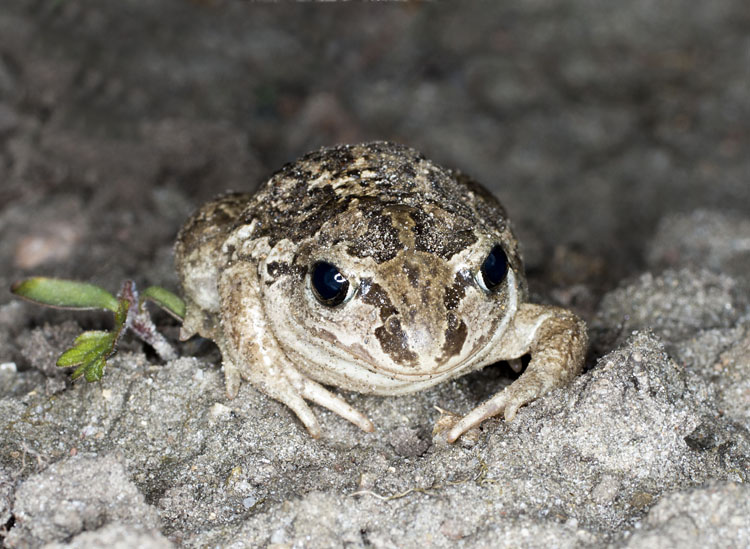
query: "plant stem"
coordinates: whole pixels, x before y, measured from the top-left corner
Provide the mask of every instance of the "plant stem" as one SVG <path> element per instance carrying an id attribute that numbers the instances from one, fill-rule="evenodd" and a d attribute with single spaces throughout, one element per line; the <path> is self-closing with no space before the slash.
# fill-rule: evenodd
<path id="1" fill-rule="evenodd" d="M 139 305 L 138 294 L 135 283 L 131 280 L 126 280 L 122 286 L 119 295 L 120 299 L 125 299 L 131 304 L 127 315 L 126 326 L 132 330 L 139 338 L 151 346 L 162 360 L 167 361 L 177 359 L 177 354 L 175 350 L 167 340 L 157 329 L 143 303 Z"/>

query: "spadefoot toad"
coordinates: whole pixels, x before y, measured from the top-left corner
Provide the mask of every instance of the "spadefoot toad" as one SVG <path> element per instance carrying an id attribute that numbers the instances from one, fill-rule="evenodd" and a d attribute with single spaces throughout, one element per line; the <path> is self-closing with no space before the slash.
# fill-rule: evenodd
<path id="1" fill-rule="evenodd" d="M 181 229 L 176 246 L 176 265 L 188 307 L 180 337 L 187 338 L 197 333 L 218 343 L 222 355 L 227 394 L 234 398 L 243 380 L 292 409 L 313 437 L 321 436 L 321 427 L 307 401 L 327 408 L 368 432 L 375 430 L 369 419 L 325 386 L 381 395 L 396 395 L 418 391 L 505 359 L 520 371 L 520 356 L 532 354 L 526 370 L 516 381 L 463 417 L 445 435 L 450 442 L 485 419 L 501 413 L 510 421 L 519 407 L 571 379 L 581 370 L 587 343 L 585 324 L 567 309 L 528 303 L 525 276 L 517 242 L 502 205 L 485 189 L 461 173 L 437 166 L 412 149 L 386 141 L 321 149 L 283 167 L 254 194 L 226 194 L 203 206 Z"/>

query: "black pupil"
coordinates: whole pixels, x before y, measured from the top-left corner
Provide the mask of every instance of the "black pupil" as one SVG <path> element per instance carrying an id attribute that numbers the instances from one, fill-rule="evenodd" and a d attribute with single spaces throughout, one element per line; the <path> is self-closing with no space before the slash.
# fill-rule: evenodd
<path id="1" fill-rule="evenodd" d="M 481 267 L 481 273 L 487 289 L 494 290 L 502 283 L 506 276 L 508 269 L 507 257 L 504 251 L 500 245 L 496 245 L 492 249 L 483 263 Z"/>
<path id="2" fill-rule="evenodd" d="M 332 306 L 340 304 L 347 295 L 349 284 L 345 277 L 341 274 L 337 267 L 327 262 L 318 262 L 313 267 L 311 280 L 313 289 L 319 301 L 326 305 Z"/>

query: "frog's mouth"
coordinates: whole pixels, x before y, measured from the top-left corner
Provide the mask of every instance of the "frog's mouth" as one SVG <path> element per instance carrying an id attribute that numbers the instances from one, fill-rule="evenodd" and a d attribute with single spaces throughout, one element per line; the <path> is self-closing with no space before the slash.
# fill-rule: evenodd
<path id="1" fill-rule="evenodd" d="M 487 362 L 488 351 L 494 343 L 495 337 L 485 338 L 484 344 L 477 343 L 468 355 L 450 357 L 437 365 L 415 366 L 411 367 L 399 365 L 385 365 L 376 361 L 363 347 L 351 346 L 339 349 L 342 353 L 335 357 L 329 356 L 324 366 L 316 361 L 304 360 L 300 363 L 307 374 L 322 383 L 345 389 L 364 393 L 384 395 L 394 395 L 411 393 L 430 387 L 448 379 L 456 377 L 494 361 Z M 503 333 L 502 327 L 497 333 Z"/>
<path id="2" fill-rule="evenodd" d="M 347 347 L 348 352 L 365 368 L 373 373 L 381 373 L 396 379 L 411 380 L 429 379 L 446 373 L 464 369 L 467 365 L 471 364 L 474 358 L 483 347 L 486 342 L 480 342 L 466 357 L 446 357 L 424 364 L 419 361 L 409 365 L 393 365 L 377 362 L 366 349 L 359 347 Z"/>
<path id="3" fill-rule="evenodd" d="M 295 322 L 296 315 L 278 316 L 284 323 L 276 328 L 277 340 L 287 358 L 297 370 L 324 384 L 359 392 L 384 395 L 414 392 L 497 361 L 516 357 L 505 356 L 507 330 L 517 310 L 519 294 L 513 270 L 509 270 L 502 301 L 491 299 L 477 302 L 481 308 L 469 307 L 476 318 L 461 316 L 459 309 L 451 310 L 456 313 L 455 331 L 465 322 L 465 334 L 461 338 L 461 344 L 446 345 L 447 338 L 443 335 L 434 336 L 435 331 L 425 327 L 422 333 L 403 313 L 399 318 L 406 318 L 402 331 L 406 337 L 376 340 L 376 330 L 382 328 L 390 331 L 391 336 L 398 330 L 399 326 L 388 326 L 376 315 L 363 316 L 363 321 L 377 322 L 371 330 L 365 330 L 338 331 L 334 323 Z M 444 333 L 449 325 L 447 321 L 443 328 Z M 480 297 L 475 293 L 473 299 Z"/>
<path id="4" fill-rule="evenodd" d="M 441 379 L 448 375 L 455 375 L 474 364 L 478 355 L 495 339 L 489 335 L 474 337 L 470 334 L 462 340 L 462 352 L 449 354 L 444 352 L 436 356 L 432 352 L 433 344 L 424 344 L 422 353 L 417 349 L 409 348 L 405 342 L 396 341 L 404 347 L 395 351 L 390 346 L 384 349 L 381 340 L 381 349 L 373 348 L 360 341 L 343 342 L 341 336 L 322 328 L 315 328 L 310 330 L 319 342 L 311 347 L 317 347 L 317 351 L 303 356 L 291 356 L 299 355 L 299 351 L 287 350 L 287 353 L 296 364 L 312 365 L 315 370 L 323 366 L 333 372 L 346 373 L 343 377 L 347 378 L 372 377 L 383 377 L 393 381 L 414 382 Z M 504 332 L 506 322 L 502 321 L 495 327 L 494 334 Z M 320 370 L 315 377 L 330 377 Z M 339 384 L 341 380 L 336 376 L 337 380 L 331 383 Z"/>
<path id="5" fill-rule="evenodd" d="M 517 293 L 513 280 L 509 283 L 506 313 L 482 334 L 472 334 L 470 330 L 460 352 L 451 354 L 431 352 L 409 364 L 395 362 L 391 356 L 362 341 L 343 341 L 331 332 L 321 328 L 313 330 L 316 343 L 303 347 L 306 352 L 301 355 L 299 346 L 287 350 L 288 357 L 303 372 L 322 383 L 357 392 L 385 395 L 403 394 L 418 391 L 500 360 L 513 357 L 502 356 L 507 329 L 517 309 Z"/>

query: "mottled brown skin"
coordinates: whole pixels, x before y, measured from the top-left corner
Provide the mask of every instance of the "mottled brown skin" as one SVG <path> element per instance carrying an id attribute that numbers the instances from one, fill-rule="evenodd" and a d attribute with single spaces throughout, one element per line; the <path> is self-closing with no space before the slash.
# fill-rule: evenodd
<path id="1" fill-rule="evenodd" d="M 182 228 L 176 246 L 176 263 L 188 305 L 182 333 L 184 339 L 196 333 L 214 340 L 222 351 L 228 396 L 235 396 L 243 379 L 292 408 L 314 437 L 322 433 L 307 400 L 329 408 L 369 432 L 374 428 L 371 421 L 321 384 L 368 393 L 391 395 L 414 392 L 501 360 L 512 360 L 530 352 L 533 357 L 521 378 L 463 418 L 445 436 L 450 441 L 488 417 L 501 413 L 510 421 L 519 407 L 580 372 L 586 347 L 585 325 L 568 310 L 526 303 L 526 284 L 517 243 L 501 205 L 489 192 L 463 175 L 437 166 L 412 149 L 386 142 L 321 149 L 281 168 L 256 194 L 227 194 L 202 207 Z M 311 271 L 320 260 L 335 265 L 349 283 L 345 302 L 334 306 L 321 303 L 311 285 Z M 488 291 L 480 269 L 489 252 L 499 244 L 507 255 L 508 273 L 497 288 Z"/>

